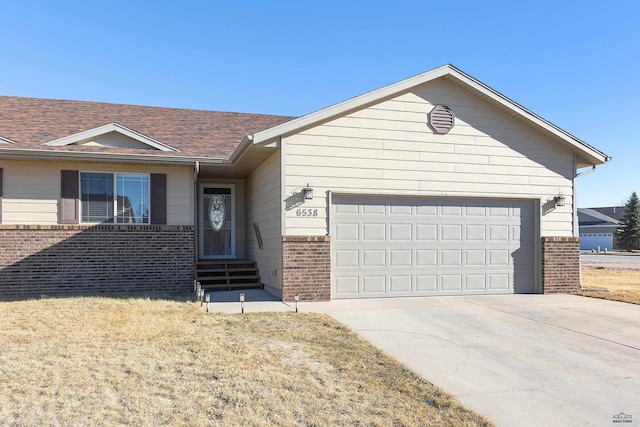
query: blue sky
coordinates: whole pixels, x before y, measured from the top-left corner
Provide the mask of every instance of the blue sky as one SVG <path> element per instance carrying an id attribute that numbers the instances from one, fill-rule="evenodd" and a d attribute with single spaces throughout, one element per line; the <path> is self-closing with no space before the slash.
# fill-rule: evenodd
<path id="1" fill-rule="evenodd" d="M 640 192 L 640 140 L 636 132 L 640 119 L 640 1 L 463 1 L 453 2 L 431 1 L 267 1 L 255 2 L 189 1 L 26 1 L 2 3 L 0 95 L 86 100 L 147 105 L 299 116 L 450 62 L 512 99 L 613 157 L 613 161 L 578 179 L 578 205 L 584 207 L 622 204 L 634 189 Z"/>

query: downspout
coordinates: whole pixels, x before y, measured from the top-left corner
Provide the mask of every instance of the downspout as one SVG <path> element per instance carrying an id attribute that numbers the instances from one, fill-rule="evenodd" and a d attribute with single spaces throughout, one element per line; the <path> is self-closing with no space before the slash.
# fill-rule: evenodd
<path id="1" fill-rule="evenodd" d="M 579 226 L 577 210 L 577 199 L 576 182 L 576 178 L 591 173 L 595 171 L 598 165 L 592 165 L 591 169 L 586 170 L 576 174 L 573 179 L 573 228 L 574 236 L 579 236 Z M 574 169 L 577 170 L 577 162 L 575 154 L 574 157 Z"/>
<path id="2" fill-rule="evenodd" d="M 575 175 L 574 179 L 579 177 L 583 175 L 585 175 L 591 173 L 595 171 L 597 167 L 597 165 L 593 165 L 591 169 L 584 171 L 581 172 L 576 175 Z"/>
<path id="3" fill-rule="evenodd" d="M 579 237 L 579 225 L 577 209 L 577 199 L 576 182 L 576 178 L 591 173 L 595 171 L 598 165 L 592 165 L 591 169 L 586 170 L 576 174 L 573 179 L 573 209 L 574 213 L 573 217 L 574 231 L 574 236 Z M 582 270 L 580 267 L 579 272 L 579 281 L 581 287 L 582 285 Z M 574 153 L 574 167 L 577 171 L 576 159 L 576 155 Z M 605 160 L 610 160 L 610 157 Z"/>

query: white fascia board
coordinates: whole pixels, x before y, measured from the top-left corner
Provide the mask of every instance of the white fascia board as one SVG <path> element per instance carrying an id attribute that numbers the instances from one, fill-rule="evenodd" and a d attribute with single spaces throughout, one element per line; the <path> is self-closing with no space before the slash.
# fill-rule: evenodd
<path id="1" fill-rule="evenodd" d="M 64 146 L 74 144 L 88 139 L 93 138 L 112 132 L 116 132 L 136 140 L 144 144 L 162 151 L 169 152 L 177 152 L 178 150 L 168 145 L 121 125 L 117 123 L 111 123 L 96 128 L 81 132 L 44 143 L 41 145 L 52 146 Z"/>
<path id="2" fill-rule="evenodd" d="M 448 64 L 435 69 L 384 87 L 350 99 L 260 132 L 253 135 L 254 144 L 266 143 L 288 134 L 344 114 L 409 90 L 414 87 L 444 76 L 450 76 L 507 108 L 525 119 L 546 130 L 574 147 L 580 152 L 592 159 L 598 164 L 609 161 L 610 157 L 581 140 L 549 122 L 517 103 L 481 82 L 451 65 Z"/>
<path id="3" fill-rule="evenodd" d="M 477 91 L 485 95 L 512 111 L 565 141 L 582 152 L 598 160 L 602 163 L 608 162 L 611 158 L 602 152 L 576 137 L 541 117 L 497 91 L 453 66 L 449 65 L 449 74 L 460 81 L 465 83 Z"/>
<path id="4" fill-rule="evenodd" d="M 0 158 L 13 158 L 28 159 L 78 161 L 101 162 L 116 162 L 146 164 L 164 164 L 168 165 L 175 164 L 194 164 L 198 161 L 201 165 L 234 166 L 228 159 L 199 157 L 174 156 L 170 156 L 155 154 L 121 154 L 69 151 L 58 151 L 34 149 L 0 148 Z"/>
<path id="5" fill-rule="evenodd" d="M 301 117 L 263 131 L 253 134 L 254 144 L 258 144 L 270 141 L 284 135 L 346 113 L 382 99 L 399 93 L 421 84 L 442 76 L 448 74 L 449 66 L 447 65 L 410 78 L 344 101 L 320 110 L 313 112 Z"/>
<path id="6" fill-rule="evenodd" d="M 252 144 L 253 138 L 251 135 L 246 135 L 242 140 L 238 146 L 234 151 L 229 159 L 230 163 L 235 164 L 245 153 Z"/>
<path id="7" fill-rule="evenodd" d="M 16 144 L 16 142 L 4 137 L 0 136 L 0 142 L 3 142 L 12 144 Z"/>

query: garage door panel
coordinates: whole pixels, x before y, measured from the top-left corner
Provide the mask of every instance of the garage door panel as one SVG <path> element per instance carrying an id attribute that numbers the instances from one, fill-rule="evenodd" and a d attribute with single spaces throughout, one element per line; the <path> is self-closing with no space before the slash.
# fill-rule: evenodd
<path id="1" fill-rule="evenodd" d="M 394 215 L 412 215 L 412 206 L 408 205 L 391 205 L 389 208 L 389 214 Z"/>
<path id="2" fill-rule="evenodd" d="M 386 207 L 385 205 L 373 204 L 364 204 L 366 205 L 361 205 L 361 207 L 360 212 L 364 215 L 385 215 L 386 213 Z"/>
<path id="3" fill-rule="evenodd" d="M 390 226 L 390 233 L 389 240 L 396 241 L 412 241 L 412 223 L 406 224 L 391 223 Z"/>
<path id="4" fill-rule="evenodd" d="M 356 214 L 356 216 L 359 212 L 359 204 L 341 203 L 339 204 L 335 204 L 334 207 L 334 212 L 337 214 Z"/>
<path id="5" fill-rule="evenodd" d="M 438 276 L 435 274 L 426 275 L 422 274 L 422 275 L 418 274 L 420 275 L 416 275 L 416 289 L 415 289 L 417 293 L 434 293 L 438 292 Z"/>
<path id="6" fill-rule="evenodd" d="M 483 266 L 487 264 L 486 255 L 486 250 L 482 249 L 471 249 L 466 251 L 466 266 Z"/>
<path id="7" fill-rule="evenodd" d="M 412 259 L 412 250 L 408 249 L 390 249 L 389 252 L 389 260 L 390 258 L 389 265 L 391 267 L 412 267 L 413 264 Z"/>
<path id="8" fill-rule="evenodd" d="M 362 249 L 363 266 L 371 268 L 374 267 L 386 267 L 386 250 L 374 249 Z"/>
<path id="9" fill-rule="evenodd" d="M 456 225 L 441 225 L 441 241 L 462 241 L 462 225 Z"/>
<path id="10" fill-rule="evenodd" d="M 389 293 L 410 293 L 412 290 L 411 284 L 412 282 L 412 276 L 406 275 L 390 275 Z"/>
<path id="11" fill-rule="evenodd" d="M 360 227 L 358 223 L 339 223 L 341 224 L 336 224 L 335 229 L 335 238 L 341 241 L 345 240 L 358 241 L 360 236 L 359 231 L 359 227 Z"/>
<path id="12" fill-rule="evenodd" d="M 416 251 L 416 267 L 434 267 L 438 265 L 437 261 L 438 259 L 438 251 L 435 249 L 420 249 Z"/>
<path id="13" fill-rule="evenodd" d="M 363 237 L 362 240 L 367 241 L 386 241 L 386 224 L 369 223 L 363 223 L 362 228 L 363 231 L 362 234 Z"/>
<path id="14" fill-rule="evenodd" d="M 478 291 L 481 290 L 486 290 L 486 275 L 482 274 L 467 274 L 465 278 L 466 280 L 465 289 L 468 290 Z"/>
<path id="15" fill-rule="evenodd" d="M 442 274 L 441 277 L 441 291 L 462 291 L 462 275 L 458 274 L 457 275 L 451 274 Z"/>
<path id="16" fill-rule="evenodd" d="M 509 241 L 509 225 L 489 225 L 489 241 L 498 241 L 505 242 Z"/>
<path id="17" fill-rule="evenodd" d="M 438 224 L 416 224 L 416 240 L 421 241 L 436 241 L 438 237 Z"/>
<path id="18" fill-rule="evenodd" d="M 454 199 L 384 198 L 353 196 L 334 196 L 332 209 L 333 237 L 332 242 L 334 297 L 338 298 L 454 294 L 533 292 L 534 250 L 533 203 L 527 201 Z M 346 210 L 339 206 L 344 203 L 351 207 Z M 532 219 L 525 221 L 520 215 L 527 215 Z"/>
<path id="19" fill-rule="evenodd" d="M 481 225 L 477 224 L 474 224 L 465 226 L 465 236 L 467 241 L 473 241 L 484 242 L 486 239 L 486 228 L 484 224 Z"/>
<path id="20" fill-rule="evenodd" d="M 486 215 L 486 208 L 483 206 L 467 206 L 465 210 L 466 216 L 469 217 L 475 216 L 476 217 L 485 217 Z"/>
<path id="21" fill-rule="evenodd" d="M 420 205 L 422 206 L 417 206 L 416 213 L 419 216 L 433 217 L 438 215 L 438 211 L 437 206 L 433 205 L 434 206 L 426 205 Z"/>
<path id="22" fill-rule="evenodd" d="M 445 249 L 441 251 L 441 266 L 453 266 L 458 267 L 462 266 L 462 251 L 453 249 Z"/>
<path id="23" fill-rule="evenodd" d="M 499 207 L 495 206 L 489 208 L 489 215 L 492 217 L 509 217 L 510 213 L 510 209 L 507 207 Z"/>
<path id="24" fill-rule="evenodd" d="M 489 265 L 494 266 L 509 266 L 510 256 L 510 250 L 499 249 L 501 250 L 489 250 Z"/>
<path id="25" fill-rule="evenodd" d="M 440 212 L 442 217 L 443 216 L 462 216 L 462 208 L 461 206 L 457 206 L 443 205 Z"/>
<path id="26" fill-rule="evenodd" d="M 359 290 L 359 282 L 360 278 L 356 275 L 348 276 L 340 276 L 335 278 L 335 292 L 338 297 L 345 295 L 357 295 Z"/>
<path id="27" fill-rule="evenodd" d="M 359 267 L 359 255 L 360 251 L 353 249 L 340 249 L 334 251 L 334 265 L 339 268 L 342 267 Z"/>
<path id="28" fill-rule="evenodd" d="M 509 283 L 510 285 L 509 275 L 507 272 L 502 274 L 489 274 L 489 289 L 494 290 L 507 290 L 510 288 Z"/>
<path id="29" fill-rule="evenodd" d="M 372 276 L 366 275 L 368 276 L 363 276 L 363 288 L 362 290 L 364 294 L 370 294 L 375 293 L 384 294 L 386 291 L 386 276 L 382 275 L 378 276 Z"/>

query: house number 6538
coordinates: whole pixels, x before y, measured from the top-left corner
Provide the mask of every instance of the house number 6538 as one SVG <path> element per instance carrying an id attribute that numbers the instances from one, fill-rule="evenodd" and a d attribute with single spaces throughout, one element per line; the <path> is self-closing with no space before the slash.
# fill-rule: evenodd
<path id="1" fill-rule="evenodd" d="M 318 215 L 318 209 L 297 209 L 296 212 L 296 216 L 301 217 L 317 217 Z"/>

